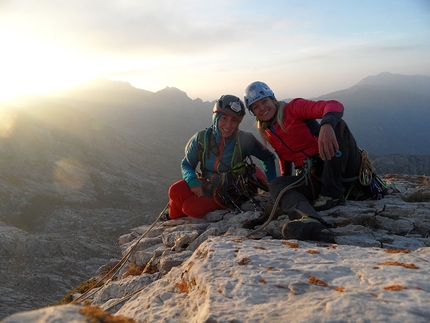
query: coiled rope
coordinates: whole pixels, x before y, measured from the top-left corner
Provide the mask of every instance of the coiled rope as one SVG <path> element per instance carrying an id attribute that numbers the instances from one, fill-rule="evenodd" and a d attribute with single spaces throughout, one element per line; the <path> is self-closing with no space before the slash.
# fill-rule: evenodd
<path id="1" fill-rule="evenodd" d="M 359 177 L 359 182 L 364 186 L 369 186 L 373 179 L 373 175 L 375 171 L 374 167 L 369 158 L 368 155 L 367 151 L 363 149 L 359 149 L 359 151 L 362 157 L 362 160 L 360 168 Z"/>

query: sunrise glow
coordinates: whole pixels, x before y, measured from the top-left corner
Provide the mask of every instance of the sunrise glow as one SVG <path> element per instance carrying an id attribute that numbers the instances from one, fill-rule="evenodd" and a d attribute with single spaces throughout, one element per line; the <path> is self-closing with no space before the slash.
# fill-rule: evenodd
<path id="1" fill-rule="evenodd" d="M 155 92 L 168 86 L 180 88 L 191 97 L 213 100 L 221 93 L 234 93 L 241 95 L 246 85 L 255 80 L 265 80 L 275 89 L 279 97 L 301 96 L 308 97 L 320 95 L 351 86 L 366 76 L 383 72 L 430 75 L 430 42 L 430 4 L 425 1 L 366 1 L 358 3 L 346 1 L 319 1 L 299 2 L 287 0 L 258 3 L 243 1 L 187 1 L 185 7 L 181 2 L 171 1 L 157 3 L 105 2 L 102 7 L 98 2 L 77 1 L 63 2 L 19 0 L 0 4 L 0 43 L 2 47 L 0 63 L 0 101 L 26 94 L 42 93 L 68 87 L 100 77 L 128 82 L 136 87 Z"/>

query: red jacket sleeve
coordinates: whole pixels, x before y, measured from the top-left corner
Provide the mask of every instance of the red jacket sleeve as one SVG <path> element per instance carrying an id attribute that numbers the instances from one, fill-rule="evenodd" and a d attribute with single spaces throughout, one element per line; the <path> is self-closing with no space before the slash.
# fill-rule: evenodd
<path id="1" fill-rule="evenodd" d="M 330 123 L 334 128 L 341 119 L 343 115 L 344 107 L 340 102 L 333 100 L 325 101 L 321 100 L 317 101 L 308 100 L 299 98 L 294 100 L 290 102 L 290 113 L 293 113 L 295 118 L 303 120 L 308 119 L 321 119 L 321 125 L 326 123 Z"/>

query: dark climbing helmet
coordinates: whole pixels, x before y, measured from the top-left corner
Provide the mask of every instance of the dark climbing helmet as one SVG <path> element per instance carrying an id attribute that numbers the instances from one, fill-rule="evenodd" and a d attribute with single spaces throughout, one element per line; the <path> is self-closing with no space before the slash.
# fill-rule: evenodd
<path id="1" fill-rule="evenodd" d="M 274 93 L 266 83 L 260 81 L 256 81 L 248 85 L 248 86 L 245 90 L 244 98 L 245 104 L 250 113 L 250 114 L 255 115 L 254 114 L 251 107 L 253 103 L 254 103 L 259 100 L 268 97 L 270 97 L 276 100 Z"/>
<path id="2" fill-rule="evenodd" d="M 237 118 L 242 119 L 245 114 L 245 107 L 243 103 L 240 99 L 240 98 L 233 95 L 222 95 L 216 102 L 213 109 L 213 112 L 216 113 L 220 112 L 229 114 L 230 115 Z"/>

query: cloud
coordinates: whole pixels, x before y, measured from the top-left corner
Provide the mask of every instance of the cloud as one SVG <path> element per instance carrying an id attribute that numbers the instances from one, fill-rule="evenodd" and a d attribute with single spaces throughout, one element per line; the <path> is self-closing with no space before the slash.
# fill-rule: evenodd
<path id="1" fill-rule="evenodd" d="M 390 53 L 392 54 L 402 52 L 412 51 L 417 49 L 417 47 L 413 46 L 396 46 L 392 45 L 394 46 L 377 46 L 365 47 L 361 50 L 370 54 L 383 54 Z"/>
<path id="2" fill-rule="evenodd" d="M 79 48 L 83 51 L 117 54 L 127 54 L 134 53 L 149 54 L 190 53 L 206 51 L 216 48 L 220 48 L 220 43 L 228 44 L 241 42 L 242 36 L 237 32 L 238 20 L 231 15 L 222 13 L 222 9 L 227 6 L 225 1 L 179 1 L 159 0 L 155 2 L 143 1 L 79 1 L 46 0 L 34 2 L 25 0 L 25 6 L 9 4 L 8 20 L 9 30 L 19 31 L 21 35 L 26 34 L 43 42 L 54 43 L 66 47 Z"/>

